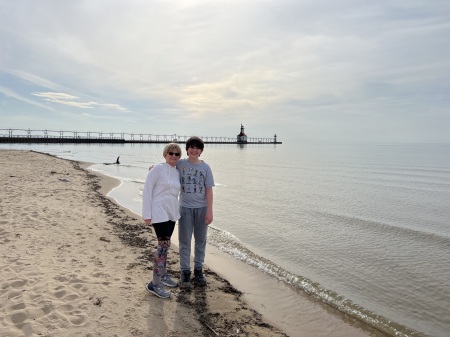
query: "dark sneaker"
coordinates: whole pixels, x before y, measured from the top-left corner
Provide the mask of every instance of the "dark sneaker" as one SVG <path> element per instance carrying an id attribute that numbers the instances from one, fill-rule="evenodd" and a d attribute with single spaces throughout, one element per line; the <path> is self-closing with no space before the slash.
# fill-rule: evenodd
<path id="1" fill-rule="evenodd" d="M 166 274 L 161 277 L 161 281 L 165 286 L 170 287 L 177 287 L 178 285 L 179 284 L 175 281 L 166 273 Z"/>
<path id="2" fill-rule="evenodd" d="M 171 295 L 172 294 L 168 291 L 164 289 L 164 285 L 161 283 L 155 286 L 152 282 L 151 282 L 146 285 L 146 289 L 148 292 L 153 294 L 161 298 L 169 298 Z"/>
<path id="3" fill-rule="evenodd" d="M 181 271 L 180 286 L 180 287 L 188 290 L 192 289 L 192 285 L 190 281 L 191 273 L 190 271 Z"/>
<path id="4" fill-rule="evenodd" d="M 203 274 L 202 269 L 194 269 L 194 275 L 196 282 L 199 286 L 206 286 L 206 279 L 204 275 Z"/>

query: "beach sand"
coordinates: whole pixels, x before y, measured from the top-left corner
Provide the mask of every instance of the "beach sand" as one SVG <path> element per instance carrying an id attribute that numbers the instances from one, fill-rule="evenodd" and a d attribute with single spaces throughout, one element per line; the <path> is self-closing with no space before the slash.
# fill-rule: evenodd
<path id="1" fill-rule="evenodd" d="M 98 175 L 84 169 L 87 165 L 31 151 L 0 150 L 0 257 L 0 337 L 25 336 L 87 336 L 117 336 L 285 336 L 282 332 L 263 320 L 261 316 L 244 302 L 240 293 L 225 280 L 209 269 L 205 269 L 208 282 L 207 288 L 196 288 L 190 292 L 174 289 L 171 300 L 161 299 L 145 292 L 145 285 L 151 277 L 151 261 L 155 248 L 155 239 L 150 226 L 146 226 L 139 217 L 114 203 L 103 194 L 119 183 L 114 179 Z M 178 280 L 179 262 L 177 248 L 172 246 L 168 261 L 168 272 Z"/>
<path id="2" fill-rule="evenodd" d="M 55 337 L 81 336 L 85 337 L 104 336 L 110 337 L 147 336 L 151 337 L 232 336 L 351 337 L 384 336 L 377 331 L 323 304 L 312 301 L 308 298 L 298 301 L 292 289 L 250 267 L 211 247 L 207 260 L 217 269 L 205 268 L 208 284 L 205 288 L 196 287 L 190 292 L 174 288 L 171 299 L 161 299 L 146 292 L 145 285 L 152 277 L 152 258 L 157 245 L 151 226 L 145 225 L 139 216 L 116 203 L 106 195 L 120 181 L 87 170 L 90 164 L 67 160 L 34 151 L 0 150 L 0 337 L 32 336 Z M 177 246 L 172 244 L 168 260 L 168 271 L 175 279 L 179 280 L 179 258 Z M 260 305 L 256 297 L 263 298 L 276 306 Z M 286 304 L 280 309 L 280 301 Z"/>

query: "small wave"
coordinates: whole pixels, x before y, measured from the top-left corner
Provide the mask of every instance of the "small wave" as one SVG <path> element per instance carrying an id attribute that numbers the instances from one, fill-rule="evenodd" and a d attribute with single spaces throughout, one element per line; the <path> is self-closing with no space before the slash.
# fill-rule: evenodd
<path id="1" fill-rule="evenodd" d="M 124 164 L 120 164 L 120 166 L 130 168 L 137 168 L 142 169 L 143 167 L 139 165 Z"/>
<path id="2" fill-rule="evenodd" d="M 407 237 L 426 242 L 433 245 L 441 245 L 446 248 L 450 243 L 450 238 L 444 233 L 437 233 L 433 232 L 428 228 L 412 228 L 404 227 L 394 222 L 390 223 L 366 219 L 360 217 L 321 211 L 315 211 L 317 215 L 327 219 L 333 219 L 334 222 L 345 224 L 352 224 L 352 226 L 357 226 L 361 228 L 370 228 L 372 231 L 376 229 L 384 233 L 392 233 L 392 236 L 396 234 L 403 237 Z"/>
<path id="3" fill-rule="evenodd" d="M 362 321 L 379 330 L 391 336 L 408 337 L 418 337 L 423 335 L 404 326 L 366 309 L 336 293 L 335 291 L 324 288 L 320 284 L 300 275 L 296 275 L 277 265 L 271 261 L 254 253 L 245 247 L 236 237 L 229 233 L 210 225 L 208 235 L 208 242 L 222 251 L 238 259 L 291 286 L 304 292 L 318 300 L 327 304 L 350 316 Z"/>
<path id="4" fill-rule="evenodd" d="M 89 167 L 89 170 L 100 173 L 119 180 L 123 182 L 125 181 L 128 182 L 132 182 L 138 184 L 144 185 L 145 184 L 145 180 L 140 178 L 128 177 L 118 176 L 111 174 L 111 172 L 106 171 L 96 167 Z"/>

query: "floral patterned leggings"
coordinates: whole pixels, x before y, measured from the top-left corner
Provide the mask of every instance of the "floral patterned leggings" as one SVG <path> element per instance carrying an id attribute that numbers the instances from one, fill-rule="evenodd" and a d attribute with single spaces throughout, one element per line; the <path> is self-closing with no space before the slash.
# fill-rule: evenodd
<path id="1" fill-rule="evenodd" d="M 152 224 L 157 237 L 158 243 L 153 262 L 153 278 L 152 283 L 157 286 L 161 281 L 161 277 L 165 275 L 167 271 L 166 270 L 167 256 L 171 243 L 171 238 L 175 225 L 175 221 L 169 221 L 158 223 Z"/>

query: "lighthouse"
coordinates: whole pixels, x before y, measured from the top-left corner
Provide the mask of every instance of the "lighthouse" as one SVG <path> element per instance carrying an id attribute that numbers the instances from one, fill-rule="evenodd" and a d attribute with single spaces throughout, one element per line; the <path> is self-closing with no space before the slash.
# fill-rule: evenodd
<path id="1" fill-rule="evenodd" d="M 241 123 L 241 130 L 239 134 L 237 136 L 237 143 L 247 143 L 247 136 L 244 132 L 244 127 Z"/>

